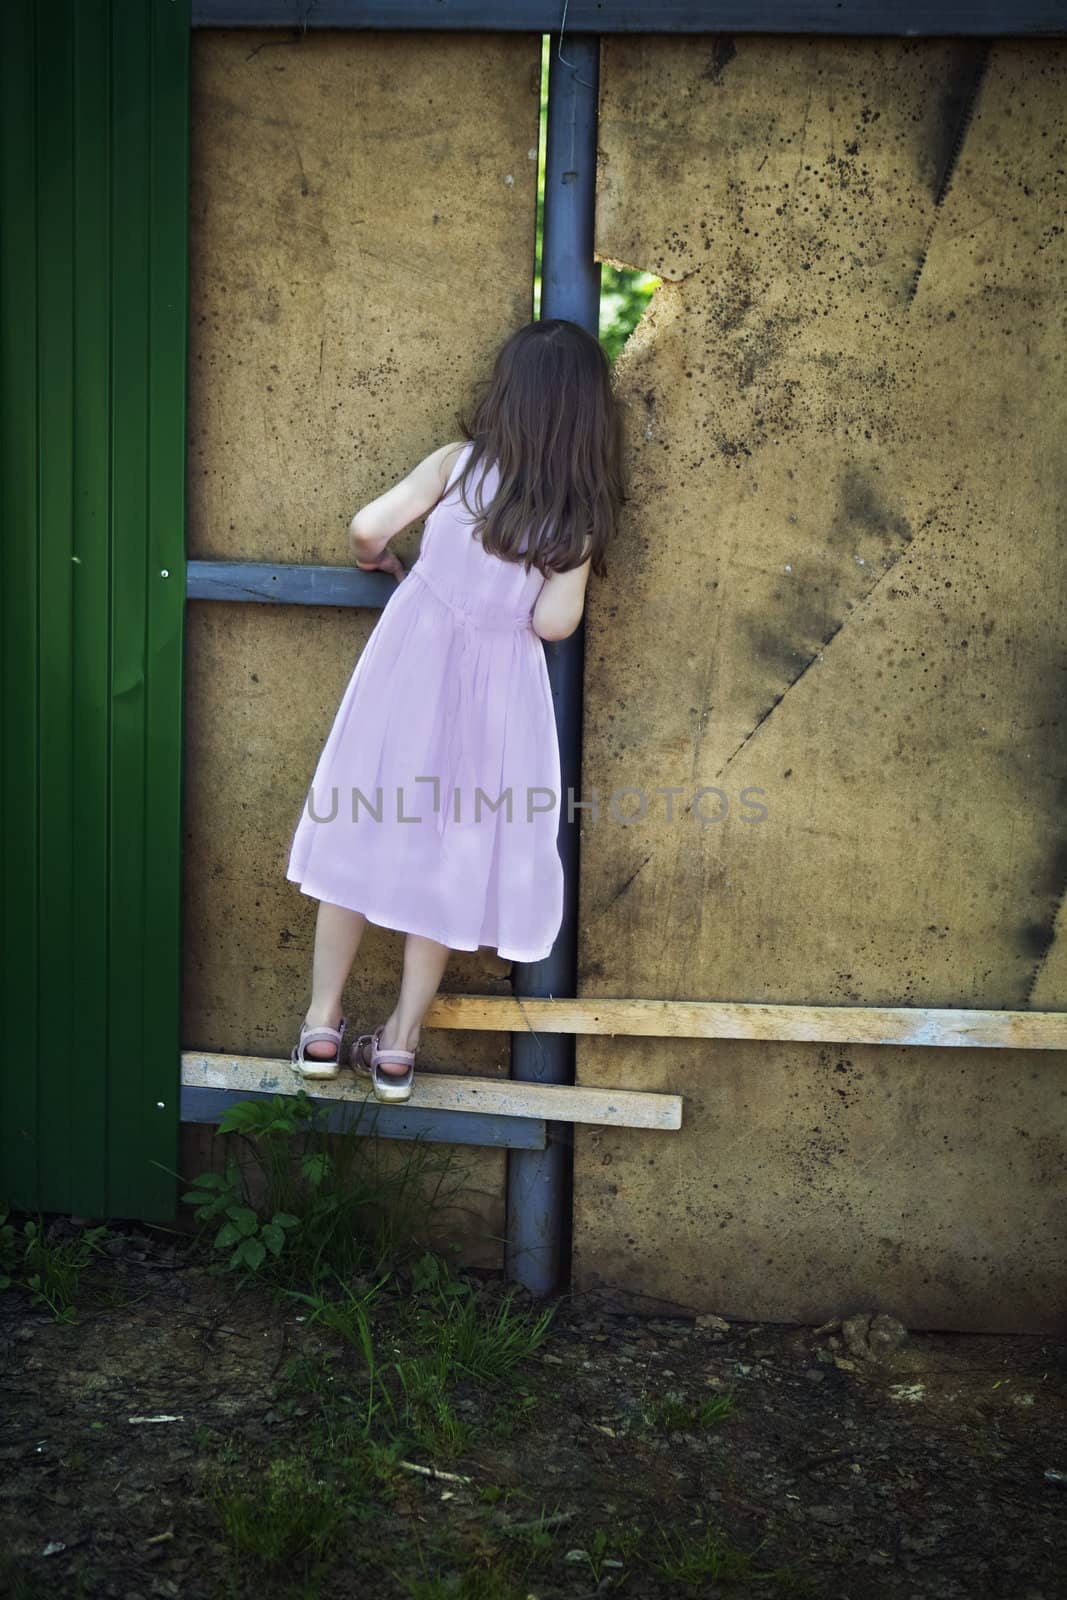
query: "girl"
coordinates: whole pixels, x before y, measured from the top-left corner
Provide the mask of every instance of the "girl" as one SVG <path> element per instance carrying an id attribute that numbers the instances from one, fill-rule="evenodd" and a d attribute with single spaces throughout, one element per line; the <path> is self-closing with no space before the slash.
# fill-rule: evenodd
<path id="1" fill-rule="evenodd" d="M 407 933 L 399 998 L 386 1020 L 351 1046 L 351 1065 L 369 1075 L 378 1100 L 409 1099 L 422 1019 L 440 984 L 450 951 L 493 946 L 504 959 L 532 963 L 549 955 L 563 918 L 563 871 L 556 840 L 562 803 L 559 747 L 543 640 L 565 640 L 580 624 L 589 572 L 606 575 L 604 552 L 626 497 L 622 475 L 622 424 L 607 357 L 597 339 L 569 320 L 547 318 L 522 327 L 504 342 L 471 425 L 460 415 L 465 441 L 442 446 L 351 520 L 350 536 L 357 567 L 391 573 L 398 581 L 358 659 L 322 752 L 292 842 L 286 877 L 318 901 L 311 1000 L 291 1062 L 307 1079 L 337 1076 L 344 1034 L 342 993 L 367 922 Z M 421 515 L 426 517 L 418 558 L 407 574 L 388 542 Z"/>

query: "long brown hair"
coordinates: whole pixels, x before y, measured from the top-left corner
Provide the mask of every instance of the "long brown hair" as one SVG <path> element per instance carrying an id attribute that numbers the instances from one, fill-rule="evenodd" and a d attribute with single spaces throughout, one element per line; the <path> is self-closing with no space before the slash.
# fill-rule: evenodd
<path id="1" fill-rule="evenodd" d="M 611 364 L 599 341 L 575 322 L 564 319 L 542 319 L 519 328 L 499 349 L 491 376 L 475 386 L 485 391 L 474 405 L 473 422 L 457 412 L 462 433 L 474 446 L 458 479 L 462 503 L 476 520 L 482 545 L 487 552 L 546 573 L 570 570 L 590 558 L 595 575 L 607 576 L 605 550 L 616 528 L 620 508 L 628 500 L 623 472 L 623 410 L 613 389 Z M 479 487 L 477 508 L 470 505 L 466 492 L 483 459 L 499 468 L 499 485 L 490 505 L 484 508 Z M 527 550 L 519 550 L 526 534 L 530 534 Z"/>

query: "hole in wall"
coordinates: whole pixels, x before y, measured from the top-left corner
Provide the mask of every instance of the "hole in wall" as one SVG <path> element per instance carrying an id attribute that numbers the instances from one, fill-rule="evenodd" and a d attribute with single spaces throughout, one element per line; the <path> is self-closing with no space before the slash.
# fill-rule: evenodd
<path id="1" fill-rule="evenodd" d="M 614 361 L 642 318 L 656 290 L 661 287 L 661 278 L 644 271 L 602 263 L 599 338 L 610 360 Z"/>
<path id="2" fill-rule="evenodd" d="M 653 274 L 621 264 L 602 262 L 599 326 L 599 339 L 610 361 L 614 361 L 640 321 L 661 280 Z M 541 40 L 540 104 L 537 161 L 538 159 L 532 321 L 540 318 L 544 193 L 547 137 L 547 112 L 550 36 L 543 33 Z"/>

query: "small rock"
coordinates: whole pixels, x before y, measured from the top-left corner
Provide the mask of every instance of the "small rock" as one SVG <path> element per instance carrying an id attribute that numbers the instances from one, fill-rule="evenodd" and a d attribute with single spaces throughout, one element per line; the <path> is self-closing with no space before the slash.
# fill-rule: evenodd
<path id="1" fill-rule="evenodd" d="M 842 1332 L 848 1353 L 858 1359 L 878 1360 L 889 1356 L 902 1346 L 907 1338 L 907 1329 L 899 1319 L 887 1313 L 880 1312 L 875 1314 L 859 1314 L 842 1321 Z"/>
<path id="2" fill-rule="evenodd" d="M 907 1329 L 899 1319 L 887 1313 L 879 1313 L 872 1318 L 868 1336 L 868 1345 L 873 1356 L 880 1357 L 891 1354 L 901 1347 L 907 1340 Z"/>
<path id="3" fill-rule="evenodd" d="M 868 1355 L 867 1336 L 870 1324 L 870 1315 L 857 1315 L 844 1320 L 841 1325 L 846 1348 L 857 1358 L 862 1359 Z"/>

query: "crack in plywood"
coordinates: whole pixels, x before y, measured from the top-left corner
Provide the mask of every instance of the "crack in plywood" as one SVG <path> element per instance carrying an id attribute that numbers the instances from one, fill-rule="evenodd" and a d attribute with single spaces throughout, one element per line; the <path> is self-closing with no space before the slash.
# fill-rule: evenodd
<path id="1" fill-rule="evenodd" d="M 590 920 L 594 920 L 605 914 L 629 888 L 640 872 L 652 857 L 655 852 L 651 851 L 616 889 L 612 895 L 599 910 L 595 912 Z"/>
<path id="2" fill-rule="evenodd" d="M 929 251 L 943 202 L 952 182 L 964 141 L 974 113 L 978 97 L 991 58 L 991 43 L 983 40 L 977 46 L 967 41 L 962 73 L 965 88 L 956 92 L 951 84 L 946 95 L 947 104 L 962 103 L 954 134 L 942 167 L 941 176 L 934 194 L 934 209 L 906 298 L 909 307 L 914 300 Z"/>
<path id="3" fill-rule="evenodd" d="M 837 636 L 846 623 L 869 601 L 889 574 L 894 571 L 904 553 L 912 548 L 912 541 L 902 547 L 885 567 L 879 577 L 844 616 L 838 621 L 794 677 L 776 697 L 714 775 L 718 780 L 783 700 L 788 693 L 805 675 L 814 662 L 822 658 L 826 649 Z"/>

